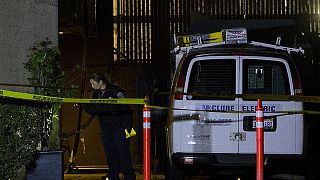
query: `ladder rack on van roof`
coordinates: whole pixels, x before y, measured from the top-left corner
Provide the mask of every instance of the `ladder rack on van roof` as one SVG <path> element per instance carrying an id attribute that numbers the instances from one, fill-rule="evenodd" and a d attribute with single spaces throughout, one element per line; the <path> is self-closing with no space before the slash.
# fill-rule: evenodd
<path id="1" fill-rule="evenodd" d="M 276 44 L 271 44 L 253 41 L 248 42 L 247 37 L 247 30 L 244 28 L 235 28 L 231 29 L 223 29 L 222 31 L 206 34 L 186 35 L 182 36 L 178 36 L 174 35 L 174 44 L 176 47 L 170 52 L 175 54 L 175 67 L 176 69 L 181 59 L 184 55 L 189 53 L 190 50 L 195 49 L 199 49 L 207 47 L 212 47 L 224 45 L 237 44 L 245 44 L 279 50 L 287 51 L 288 55 L 292 52 L 300 53 L 304 54 L 304 50 L 302 47 L 296 48 L 287 47 L 283 46 L 280 46 L 281 38 L 277 37 Z"/>
<path id="2" fill-rule="evenodd" d="M 292 52 L 300 53 L 304 54 L 304 49 L 300 48 L 302 47 L 296 48 L 292 48 L 290 47 L 280 46 L 281 37 L 278 37 L 275 45 L 271 44 L 253 41 L 248 42 L 247 37 L 247 30 L 244 28 L 235 28 L 231 29 L 225 29 L 219 32 L 217 32 L 206 34 L 189 35 L 179 36 L 174 35 L 174 43 L 176 47 L 170 52 L 172 53 L 179 54 L 180 52 L 187 53 L 192 49 L 196 49 L 208 47 L 212 47 L 219 46 L 227 44 L 248 44 L 250 45 L 264 47 L 273 49 L 287 51 L 289 55 Z"/>

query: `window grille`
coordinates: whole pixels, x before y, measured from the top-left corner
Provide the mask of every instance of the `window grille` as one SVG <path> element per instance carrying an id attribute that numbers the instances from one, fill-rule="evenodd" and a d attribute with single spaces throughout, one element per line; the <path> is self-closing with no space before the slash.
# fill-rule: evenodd
<path id="1" fill-rule="evenodd" d="M 266 94 L 285 95 L 289 95 L 290 93 L 287 71 L 284 64 L 280 62 L 272 61 L 250 60 L 244 60 L 244 67 L 243 71 L 244 86 L 243 84 L 245 94 Z"/>
<path id="2" fill-rule="evenodd" d="M 151 0 L 113 0 L 114 8 L 114 61 L 119 62 L 121 61 L 143 63 L 151 61 L 151 23 L 150 19 L 151 13 Z"/>
<path id="3" fill-rule="evenodd" d="M 198 93 L 202 95 L 214 96 L 216 94 L 235 94 L 235 89 L 236 81 L 235 83 L 236 75 L 236 65 L 235 60 L 226 60 L 228 59 L 221 60 L 216 59 L 212 60 L 205 60 L 197 61 L 193 64 L 189 79 L 190 79 L 188 86 L 188 93 Z M 191 99 L 210 99 L 210 97 L 197 97 L 195 96 Z"/>

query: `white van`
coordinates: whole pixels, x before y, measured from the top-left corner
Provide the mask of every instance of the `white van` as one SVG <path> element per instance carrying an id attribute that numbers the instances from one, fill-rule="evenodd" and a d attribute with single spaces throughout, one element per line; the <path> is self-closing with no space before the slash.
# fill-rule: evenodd
<path id="1" fill-rule="evenodd" d="M 184 47 L 179 47 L 175 49 L 178 65 L 174 74 L 170 99 L 170 105 L 166 130 L 169 167 L 168 179 L 182 179 L 185 169 L 203 167 L 209 168 L 222 167 L 254 167 L 256 152 L 255 109 L 257 105 L 257 99 L 244 99 L 242 94 L 256 94 L 263 99 L 265 95 L 298 95 L 302 93 L 299 77 L 291 57 L 304 50 L 300 49 L 290 48 L 280 46 L 255 42 L 246 42 L 246 29 L 240 28 L 235 30 L 230 30 L 232 35 L 236 31 L 235 39 L 230 46 L 226 40 L 227 29 L 223 31 L 223 42 L 203 43 L 199 35 L 197 39 L 197 44 Z M 304 110 L 301 102 L 274 100 L 261 101 L 264 108 L 264 142 L 265 164 L 274 159 L 289 159 L 302 157 L 304 150 L 304 123 L 302 114 L 285 114 L 286 111 Z"/>

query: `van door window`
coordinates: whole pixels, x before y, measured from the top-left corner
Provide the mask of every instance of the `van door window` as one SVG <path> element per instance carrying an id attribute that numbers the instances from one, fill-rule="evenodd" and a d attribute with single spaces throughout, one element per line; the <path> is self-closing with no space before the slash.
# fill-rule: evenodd
<path id="1" fill-rule="evenodd" d="M 244 60 L 243 77 L 244 86 L 243 92 L 246 94 L 268 94 L 283 95 L 290 94 L 289 84 L 287 72 L 285 65 L 283 63 L 276 61 L 269 61 L 255 60 L 252 59 L 248 60 Z"/>
<path id="2" fill-rule="evenodd" d="M 188 100 L 205 99 L 222 99 L 220 98 L 212 97 L 216 94 L 235 94 L 236 64 L 235 59 L 225 59 L 221 60 L 216 59 L 212 60 L 203 60 L 197 61 L 193 64 L 189 80 L 188 88 L 187 93 L 197 93 L 202 94 L 197 96 L 193 95 L 194 96 L 188 96 Z"/>

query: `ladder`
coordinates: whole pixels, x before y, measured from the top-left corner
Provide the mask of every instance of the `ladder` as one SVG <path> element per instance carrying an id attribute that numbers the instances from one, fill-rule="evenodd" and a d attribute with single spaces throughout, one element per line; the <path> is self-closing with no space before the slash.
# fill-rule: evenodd
<path id="1" fill-rule="evenodd" d="M 288 54 L 291 54 L 293 52 L 300 53 L 304 54 L 304 50 L 302 47 L 296 48 L 281 46 L 279 37 L 276 44 L 270 44 L 261 42 L 251 41 L 247 41 L 247 32 L 245 28 L 234 28 L 232 29 L 225 29 L 221 31 L 207 34 L 197 34 L 193 35 L 175 36 L 174 34 L 174 43 L 176 47 L 170 53 L 178 53 L 181 51 L 188 53 L 192 49 L 196 49 L 208 47 L 212 47 L 219 46 L 227 44 L 247 44 L 251 45 L 279 50 L 287 51 Z"/>

